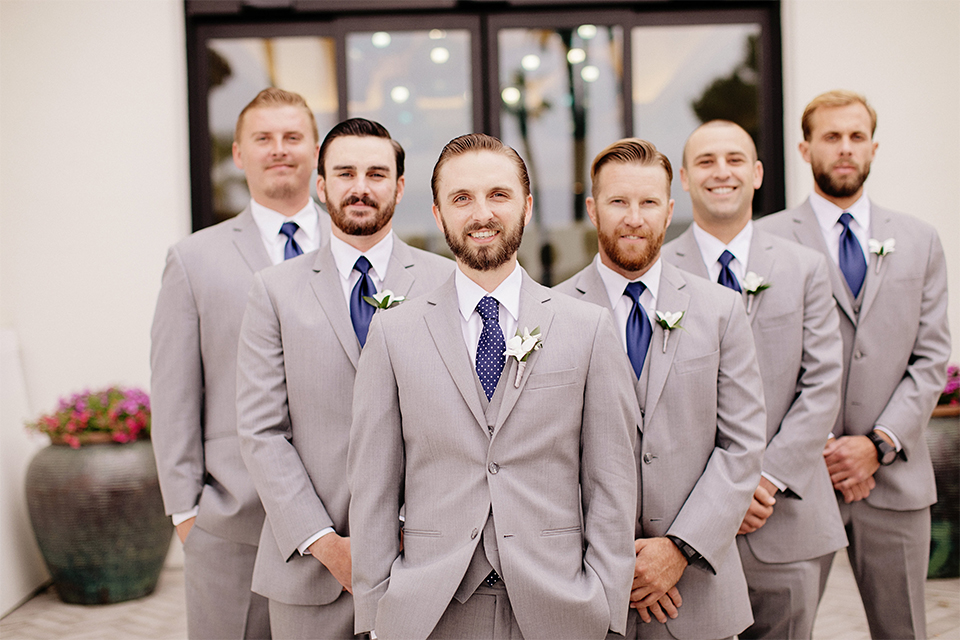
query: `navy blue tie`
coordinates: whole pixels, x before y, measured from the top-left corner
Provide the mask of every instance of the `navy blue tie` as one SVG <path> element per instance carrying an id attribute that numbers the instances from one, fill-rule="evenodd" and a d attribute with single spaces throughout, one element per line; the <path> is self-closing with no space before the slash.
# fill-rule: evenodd
<path id="1" fill-rule="evenodd" d="M 294 235 L 299 228 L 296 222 L 286 222 L 281 225 L 280 233 L 288 237 L 284 250 L 284 261 L 297 256 L 302 255 L 303 251 L 295 240 Z"/>
<path id="2" fill-rule="evenodd" d="M 488 400 L 492 397 L 497 386 L 505 361 L 505 352 L 506 346 L 502 330 L 499 324 L 499 303 L 494 297 L 484 296 L 479 302 L 476 309 L 483 322 L 483 326 L 479 339 L 477 350 L 475 368 L 480 381 Z"/>
<path id="3" fill-rule="evenodd" d="M 628 316 L 626 328 L 627 353 L 634 370 L 639 380 L 652 335 L 652 328 L 647 315 L 639 299 L 646 288 L 644 284 L 638 281 L 629 283 L 625 288 L 625 292 L 633 301 L 633 306 Z"/>
<path id="4" fill-rule="evenodd" d="M 858 296 L 865 278 L 867 267 L 862 248 L 854 233 L 850 228 L 850 222 L 854 220 L 849 212 L 843 212 L 839 218 L 839 223 L 844 226 L 839 239 L 839 266 L 855 299 Z"/>
<path id="5" fill-rule="evenodd" d="M 729 263 L 734 259 L 734 255 L 729 250 L 724 250 L 717 261 L 722 265 L 718 279 L 718 283 L 740 293 L 743 291 L 735 275 L 729 267 Z"/>
<path id="6" fill-rule="evenodd" d="M 367 258 L 361 255 L 357 260 L 354 266 L 354 270 L 359 271 L 361 276 L 351 292 L 350 301 L 350 317 L 361 347 L 365 344 L 370 323 L 375 311 L 375 307 L 364 300 L 365 296 L 373 296 L 377 292 L 371 277 L 367 274 L 371 267 Z"/>

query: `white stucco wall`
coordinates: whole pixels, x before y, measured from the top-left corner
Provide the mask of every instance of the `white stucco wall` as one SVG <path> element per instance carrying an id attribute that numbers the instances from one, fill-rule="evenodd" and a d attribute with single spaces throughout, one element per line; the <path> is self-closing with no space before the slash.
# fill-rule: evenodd
<path id="1" fill-rule="evenodd" d="M 167 247 L 190 231 L 185 45 L 181 0 L 0 0 L 0 325 L 19 346 L 23 384 L 2 388 L 4 406 L 24 407 L 29 416 L 51 409 L 60 394 L 115 383 L 149 386 L 149 328 Z M 950 270 L 951 326 L 954 336 L 960 335 L 960 8 L 958 0 L 786 0 L 783 5 L 785 121 L 788 205 L 799 203 L 811 188 L 810 170 L 796 154 L 802 105 L 822 91 L 841 86 L 865 93 L 879 111 L 879 150 L 868 185 L 871 196 L 889 207 L 907 211 L 937 226 L 945 246 Z M 26 462 L 36 444 L 20 435 L 22 410 L 0 413 L 3 460 L 0 542 L 0 615 L 37 586 L 36 553 L 10 521 L 23 517 L 22 482 L 7 460 Z"/>

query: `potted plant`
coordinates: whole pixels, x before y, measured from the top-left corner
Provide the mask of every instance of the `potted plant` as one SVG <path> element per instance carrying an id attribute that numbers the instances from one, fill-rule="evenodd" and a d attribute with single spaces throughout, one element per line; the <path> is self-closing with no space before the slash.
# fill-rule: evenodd
<path id="1" fill-rule="evenodd" d="M 928 578 L 952 578 L 960 576 L 960 367 L 952 363 L 947 369 L 947 381 L 928 426 L 926 437 L 933 464 L 938 500 L 931 508 L 931 545 Z"/>
<path id="2" fill-rule="evenodd" d="M 36 454 L 27 471 L 26 486 L 28 509 L 35 536 L 59 596 L 65 602 L 79 604 L 107 604 L 145 596 L 155 590 L 172 535 L 172 524 L 164 513 L 156 468 L 150 441 L 150 408 L 148 395 L 141 390 L 112 387 L 97 391 L 86 391 L 60 399 L 57 409 L 27 424 L 27 428 L 49 435 L 52 444 Z"/>

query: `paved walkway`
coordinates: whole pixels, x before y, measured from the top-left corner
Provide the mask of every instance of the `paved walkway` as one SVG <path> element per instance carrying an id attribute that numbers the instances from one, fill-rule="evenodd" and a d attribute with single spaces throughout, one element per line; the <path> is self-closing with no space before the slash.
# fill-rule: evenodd
<path id="1" fill-rule="evenodd" d="M 7 640 L 180 640 L 186 638 L 186 629 L 183 573 L 181 569 L 169 568 L 164 570 L 155 593 L 143 599 L 114 605 L 88 606 L 62 604 L 51 589 L 39 594 L 0 621 L 0 638 Z M 869 640 L 866 619 L 845 554 L 837 555 L 813 633 L 814 640 Z M 927 581 L 926 601 L 929 638 L 960 639 L 960 579 Z"/>

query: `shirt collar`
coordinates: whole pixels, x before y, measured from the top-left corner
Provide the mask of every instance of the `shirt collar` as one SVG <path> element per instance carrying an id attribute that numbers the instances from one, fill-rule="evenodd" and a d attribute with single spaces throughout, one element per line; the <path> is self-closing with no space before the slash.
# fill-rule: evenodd
<path id="1" fill-rule="evenodd" d="M 598 253 L 595 259 L 599 273 L 607 292 L 611 308 L 615 308 L 624 293 L 626 287 L 631 281 L 603 264 Z M 657 300 L 662 264 L 659 256 L 656 261 L 639 279 L 651 294 L 654 301 Z"/>
<path id="2" fill-rule="evenodd" d="M 725 250 L 729 251 L 734 257 L 745 269 L 749 259 L 750 244 L 752 240 L 753 230 L 752 220 L 748 220 L 746 226 L 731 240 L 729 244 L 725 244 L 720 240 L 703 229 L 694 221 L 693 226 L 693 233 L 703 260 L 708 268 L 719 260 L 720 256 Z"/>
<path id="3" fill-rule="evenodd" d="M 330 248 L 338 271 L 343 279 L 349 280 L 357 259 L 362 255 L 366 257 L 370 263 L 375 274 L 379 279 L 381 283 L 385 281 L 394 243 L 394 234 L 392 229 L 382 240 L 365 252 L 362 252 L 333 234 L 330 237 Z"/>
<path id="4" fill-rule="evenodd" d="M 474 312 L 479 301 L 485 296 L 494 297 L 502 307 L 508 311 L 514 320 L 518 320 L 519 314 L 520 294 L 522 283 L 522 269 L 517 262 L 513 271 L 500 284 L 493 292 L 487 292 L 470 278 L 458 267 L 455 272 L 455 282 L 460 312 L 464 320 L 469 320 L 470 315 Z"/>
<path id="5" fill-rule="evenodd" d="M 837 225 L 840 215 L 845 211 L 850 213 L 859 227 L 865 231 L 869 230 L 871 215 L 870 203 L 865 190 L 861 196 L 850 208 L 843 209 L 815 192 L 811 193 L 810 204 L 815 214 L 819 224 L 825 233 L 829 232 Z"/>
<path id="6" fill-rule="evenodd" d="M 251 212 L 256 224 L 266 238 L 275 239 L 284 223 L 294 221 L 311 242 L 316 244 L 316 237 L 319 231 L 319 220 L 316 206 L 312 198 L 309 198 L 306 206 L 292 216 L 286 216 L 259 203 L 252 199 L 250 201 Z"/>

